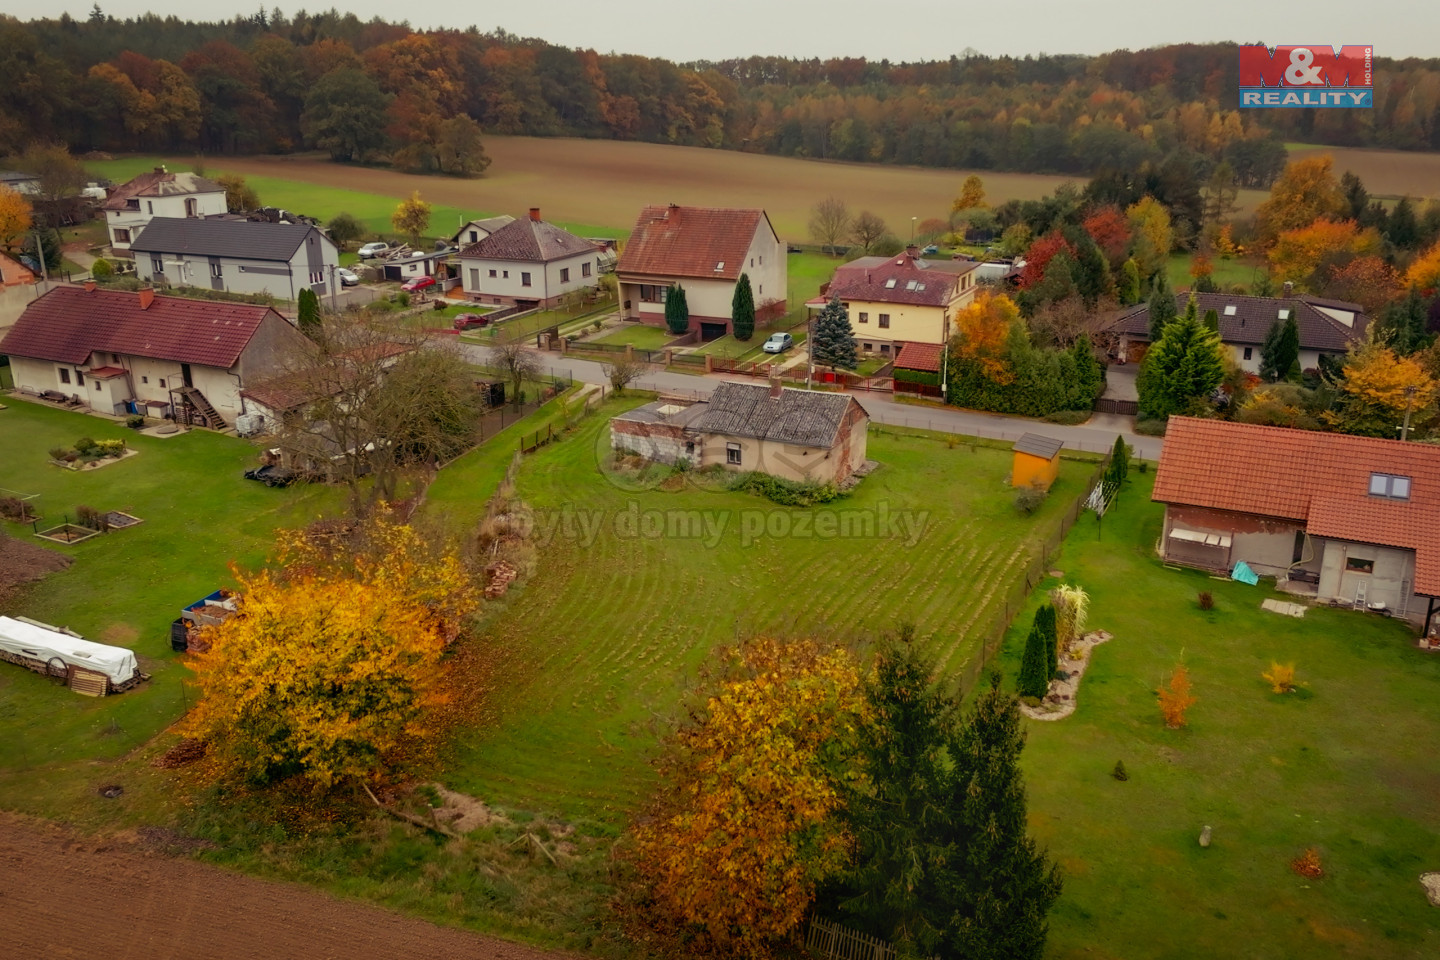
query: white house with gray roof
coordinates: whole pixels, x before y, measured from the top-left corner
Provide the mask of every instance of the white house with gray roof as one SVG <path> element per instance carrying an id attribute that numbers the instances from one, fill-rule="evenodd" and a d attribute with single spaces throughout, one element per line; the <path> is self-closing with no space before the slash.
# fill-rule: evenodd
<path id="1" fill-rule="evenodd" d="M 333 241 L 315 226 L 303 223 L 272 223 L 243 220 L 154 218 L 132 245 L 138 274 L 159 283 L 251 294 L 264 293 L 293 302 L 303 288 L 312 289 L 323 298 L 339 287 L 333 271 L 338 267 L 338 251 Z"/>
<path id="2" fill-rule="evenodd" d="M 594 244 L 542 219 L 538 208 L 531 208 L 528 217 L 506 223 L 478 241 L 464 246 L 459 255 L 463 291 L 467 297 L 482 303 L 507 304 L 524 308 L 552 306 L 561 302 L 567 294 L 597 286 L 603 268 L 609 261 L 609 255 Z"/>

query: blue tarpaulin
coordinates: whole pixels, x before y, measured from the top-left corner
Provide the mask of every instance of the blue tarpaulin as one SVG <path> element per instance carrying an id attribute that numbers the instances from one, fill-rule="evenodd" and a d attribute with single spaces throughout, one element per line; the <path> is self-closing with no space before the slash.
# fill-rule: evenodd
<path id="1" fill-rule="evenodd" d="M 1238 561 L 1234 567 L 1231 574 L 1231 579 L 1250 585 L 1257 585 L 1259 578 L 1256 573 L 1243 561 Z"/>

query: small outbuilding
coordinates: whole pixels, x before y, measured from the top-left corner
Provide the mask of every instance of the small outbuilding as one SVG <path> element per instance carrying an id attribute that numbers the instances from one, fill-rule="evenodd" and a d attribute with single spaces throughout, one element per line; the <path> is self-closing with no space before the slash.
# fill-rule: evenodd
<path id="1" fill-rule="evenodd" d="M 1048 490 L 1058 476 L 1059 457 L 1063 444 L 1060 440 L 1027 432 L 1015 443 L 1011 482 L 1013 487 L 1032 487 Z"/>

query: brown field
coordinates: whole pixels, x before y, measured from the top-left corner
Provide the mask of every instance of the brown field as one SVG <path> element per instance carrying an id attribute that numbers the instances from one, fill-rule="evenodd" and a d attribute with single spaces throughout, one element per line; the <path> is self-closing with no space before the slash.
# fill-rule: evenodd
<path id="1" fill-rule="evenodd" d="M 493 136 L 484 141 L 493 162 L 485 177 L 473 180 L 402 174 L 383 169 L 340 166 L 317 157 L 228 157 L 214 161 L 226 170 L 253 176 L 275 177 L 398 197 L 419 189 L 429 201 L 465 209 L 518 215 L 530 206 L 540 206 L 547 219 L 629 229 L 642 205 L 666 203 L 763 207 L 783 240 L 805 241 L 810 208 L 829 194 L 843 197 L 855 212 L 866 208 L 882 216 L 898 236 L 907 237 L 911 218 L 944 217 L 968 172 L 804 160 L 730 151 L 618 141 Z M 981 172 L 992 206 L 1010 198 L 1037 199 L 1072 177 Z"/>
<path id="2" fill-rule="evenodd" d="M 1414 198 L 1440 198 L 1440 153 L 1426 153 L 1359 148 L 1334 147 L 1299 144 L 1287 144 L 1291 161 L 1328 152 L 1332 157 L 1337 176 L 1348 170 L 1358 174 L 1371 194 L 1397 199 L 1402 196 Z"/>
<path id="3" fill-rule="evenodd" d="M 302 887 L 249 878 L 192 860 L 160 856 L 144 838 L 82 839 L 44 822 L 0 814 L 0 913 L 4 916 L 0 955 L 27 960 L 98 955 L 182 960 L 274 960 L 280 958 L 371 960 L 573 960 L 573 955 L 539 950 L 436 925 L 371 906 L 335 899 Z"/>

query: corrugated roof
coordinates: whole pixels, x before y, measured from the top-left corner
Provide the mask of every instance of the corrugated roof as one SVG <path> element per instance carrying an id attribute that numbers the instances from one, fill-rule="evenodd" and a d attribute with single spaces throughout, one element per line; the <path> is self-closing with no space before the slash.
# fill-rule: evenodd
<path id="1" fill-rule="evenodd" d="M 1221 341 L 1228 343 L 1261 345 L 1272 324 L 1279 320 L 1279 311 L 1286 309 L 1295 309 L 1302 348 L 1337 353 L 1344 352 L 1351 342 L 1362 337 L 1370 319 L 1356 305 L 1298 297 L 1268 298 L 1219 293 L 1196 293 L 1199 314 L 1202 320 L 1207 310 L 1215 310 L 1218 316 Z M 1142 303 L 1123 311 L 1109 326 L 1110 330 L 1141 340 L 1149 339 L 1149 305 Z M 1313 304 L 1320 304 L 1337 309 L 1354 309 L 1357 313 L 1353 329 L 1321 311 Z M 1177 313 L 1184 314 L 1190 293 L 1180 293 L 1176 295 Z"/>
<path id="2" fill-rule="evenodd" d="M 755 438 L 797 445 L 828 448 L 833 445 L 852 399 L 846 395 L 788 388 L 783 388 L 779 400 L 772 399 L 767 385 L 726 381 L 720 384 L 710 397 L 704 413 L 695 423 L 695 429 L 703 433 Z"/>
<path id="3" fill-rule="evenodd" d="M 81 365 L 95 351 L 225 368 L 232 367 L 268 315 L 284 320 L 269 306 L 157 296 L 146 310 L 137 292 L 96 290 L 90 292 L 79 286 L 59 286 L 32 302 L 0 342 L 0 354 Z"/>
<path id="4" fill-rule="evenodd" d="M 894 367 L 905 369 L 938 373 L 941 369 L 942 345 L 908 341 L 903 343 L 894 361 Z"/>
<path id="5" fill-rule="evenodd" d="M 1176 417 L 1169 421 L 1153 491 L 1155 501 L 1204 507 L 1301 522 L 1312 535 L 1416 550 L 1415 591 L 1427 595 L 1440 595 L 1440 451 L 1440 446 L 1202 419 Z M 1410 477 L 1410 499 L 1399 500 L 1369 495 L 1371 473 Z"/>
<path id="6" fill-rule="evenodd" d="M 1048 460 L 1057 455 L 1063 447 L 1063 441 L 1041 435 L 1026 432 L 1012 447 L 1015 452 L 1027 454 Z"/>
<path id="7" fill-rule="evenodd" d="M 619 261 L 617 273 L 663 278 L 670 277 L 708 278 L 735 281 L 746 268 L 745 258 L 755 234 L 762 224 L 775 234 L 763 209 L 710 208 L 672 205 L 668 206 L 648 206 L 643 208 Z"/>
<path id="8" fill-rule="evenodd" d="M 543 263 L 598 251 L 594 244 L 580 238 L 549 222 L 528 217 L 514 220 L 479 241 L 464 248 L 459 256 L 463 259 L 476 259 L 539 262 Z"/>
<path id="9" fill-rule="evenodd" d="M 131 244 L 131 250 L 142 253 L 182 254 L 280 262 L 288 262 L 312 233 L 330 243 L 318 229 L 311 225 L 300 223 L 277 223 L 243 220 L 154 217 Z"/>
<path id="10" fill-rule="evenodd" d="M 127 208 L 127 200 L 140 197 L 181 196 L 205 193 L 225 192 L 219 184 L 189 172 L 174 173 L 153 171 L 141 174 L 112 190 L 103 207 L 108 210 L 123 210 Z"/>

